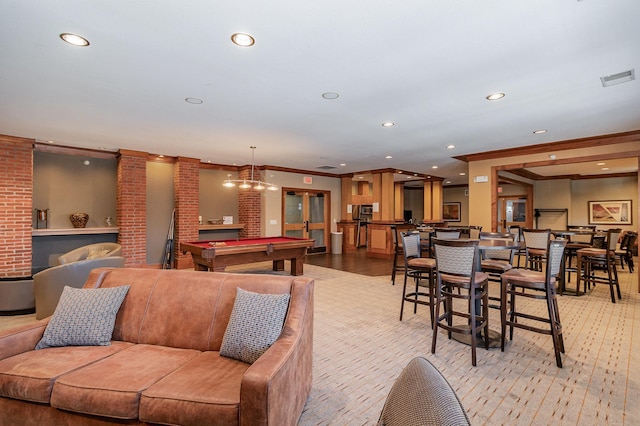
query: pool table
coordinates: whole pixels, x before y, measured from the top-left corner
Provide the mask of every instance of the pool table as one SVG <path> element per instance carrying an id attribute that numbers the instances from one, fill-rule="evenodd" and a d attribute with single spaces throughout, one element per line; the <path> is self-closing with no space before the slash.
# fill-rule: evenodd
<path id="1" fill-rule="evenodd" d="M 304 260 L 308 248 L 313 247 L 315 239 L 311 239 L 288 237 L 262 237 L 242 239 L 186 242 L 180 242 L 180 250 L 184 253 L 191 252 L 195 270 L 206 271 L 223 270 L 226 266 L 272 260 L 274 271 L 284 271 L 284 260 L 291 260 L 291 275 L 302 275 Z"/>

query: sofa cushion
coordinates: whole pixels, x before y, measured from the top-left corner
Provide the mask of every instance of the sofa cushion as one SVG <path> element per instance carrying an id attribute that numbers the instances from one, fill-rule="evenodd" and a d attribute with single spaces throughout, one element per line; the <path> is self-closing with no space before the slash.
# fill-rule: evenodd
<path id="1" fill-rule="evenodd" d="M 200 354 L 198 350 L 174 348 L 142 344 L 136 344 L 112 356 L 62 376 L 56 382 L 51 397 L 51 405 L 57 408 L 82 413 L 124 419 L 138 419 L 140 394 L 146 389 Z"/>
<path id="2" fill-rule="evenodd" d="M 230 319 L 226 329 L 220 351 L 221 355 L 252 364 L 272 345 L 281 333 L 288 307 L 290 294 L 271 294 L 253 293 L 237 287 L 237 293 Z"/>
<path id="3" fill-rule="evenodd" d="M 219 352 L 208 351 L 202 353 L 143 392 L 140 401 L 140 420 L 144 422 L 166 424 L 197 425 L 214 424 L 237 424 L 239 416 L 240 391 L 242 379 L 245 372 L 250 366 L 243 362 L 220 356 Z M 203 386 L 202 383 L 215 384 L 210 386 Z"/>
<path id="4" fill-rule="evenodd" d="M 110 288 L 86 289 L 81 289 L 65 286 L 59 302 L 40 342 L 36 345 L 35 349 L 73 345 L 75 346 L 100 345 L 104 346 L 109 345 L 112 336 L 116 315 L 130 286 L 122 286 Z"/>
<path id="5" fill-rule="evenodd" d="M 108 357 L 132 345 L 131 343 L 113 341 L 111 346 L 54 347 L 42 350 L 25 352 L 5 359 L 0 360 L 0 396 L 42 403 L 49 403 L 54 382 L 59 376 Z"/>

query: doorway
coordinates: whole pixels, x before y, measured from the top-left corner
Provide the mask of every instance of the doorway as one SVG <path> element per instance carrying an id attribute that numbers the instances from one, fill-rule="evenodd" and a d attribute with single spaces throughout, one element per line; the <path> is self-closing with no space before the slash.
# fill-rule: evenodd
<path id="1" fill-rule="evenodd" d="M 522 228 L 528 227 L 529 219 L 527 216 L 527 207 L 528 201 L 526 196 L 500 196 L 498 199 L 498 215 L 497 232 L 507 232 L 510 226 L 518 226 Z"/>
<path id="2" fill-rule="evenodd" d="M 315 240 L 313 247 L 308 250 L 308 253 L 323 253 L 327 251 L 327 242 L 329 237 L 330 223 L 330 192 L 319 190 L 306 190 L 287 188 L 282 188 L 283 200 L 282 204 L 283 208 L 283 225 L 282 234 L 289 237 L 310 238 Z"/>

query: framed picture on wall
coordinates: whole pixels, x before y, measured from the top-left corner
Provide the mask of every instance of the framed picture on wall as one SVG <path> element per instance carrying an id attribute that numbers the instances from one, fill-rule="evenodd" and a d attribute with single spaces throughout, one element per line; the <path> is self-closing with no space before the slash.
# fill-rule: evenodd
<path id="1" fill-rule="evenodd" d="M 632 225 L 632 200 L 608 201 L 588 201 L 588 210 L 589 224 L 616 225 Z"/>
<path id="2" fill-rule="evenodd" d="M 461 222 L 461 202 L 444 202 L 443 205 L 443 215 L 442 217 L 444 221 L 451 222 Z"/>

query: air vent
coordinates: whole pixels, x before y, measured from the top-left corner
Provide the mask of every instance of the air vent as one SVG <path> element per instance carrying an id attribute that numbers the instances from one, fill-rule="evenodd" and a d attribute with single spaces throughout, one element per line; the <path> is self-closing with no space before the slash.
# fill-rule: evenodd
<path id="1" fill-rule="evenodd" d="M 338 168 L 335 166 L 325 165 L 323 166 L 319 166 L 318 169 L 325 170 L 329 170 Z"/>
<path id="2" fill-rule="evenodd" d="M 607 87 L 618 84 L 634 80 L 635 78 L 635 74 L 634 69 L 622 72 L 608 76 L 600 77 L 603 87 Z"/>

